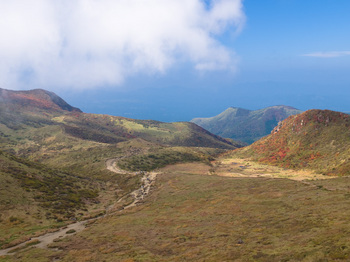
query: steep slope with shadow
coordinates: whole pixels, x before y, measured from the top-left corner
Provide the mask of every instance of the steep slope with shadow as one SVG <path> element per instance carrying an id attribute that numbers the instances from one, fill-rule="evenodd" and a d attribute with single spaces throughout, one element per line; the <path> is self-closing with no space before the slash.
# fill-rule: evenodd
<path id="1" fill-rule="evenodd" d="M 254 111 L 240 108 L 231 107 L 220 114 L 216 116 L 208 118 L 196 118 L 190 121 L 221 137 L 234 139 L 250 144 L 264 136 L 268 135 L 275 126 L 277 126 L 278 122 L 283 120 L 289 116 L 301 113 L 303 111 L 287 106 L 274 106 Z"/>

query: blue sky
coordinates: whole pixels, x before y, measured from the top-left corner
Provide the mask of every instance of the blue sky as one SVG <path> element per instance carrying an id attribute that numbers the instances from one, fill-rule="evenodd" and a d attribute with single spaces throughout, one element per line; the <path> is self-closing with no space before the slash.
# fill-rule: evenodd
<path id="1" fill-rule="evenodd" d="M 9 33 L 9 22 L 14 20 L 9 16 L 6 24 L 0 25 L 0 34 L 13 41 L 6 45 L 0 45 L 0 55 L 6 63 L 0 63 L 0 87 L 11 89 L 26 89 L 38 87 L 54 91 L 70 103 L 86 112 L 110 114 L 140 119 L 153 119 L 163 121 L 187 121 L 195 117 L 214 116 L 230 106 L 257 109 L 269 106 L 285 104 L 304 110 L 315 108 L 350 111 L 350 1 L 344 0 L 244 0 L 228 0 L 206 1 L 206 6 L 199 0 L 148 0 L 149 6 L 141 8 L 139 0 L 121 1 L 102 1 L 85 0 L 92 5 L 80 6 L 73 1 L 67 2 L 65 6 L 48 5 L 49 1 L 37 1 L 43 4 L 31 13 L 40 18 L 33 27 L 44 22 L 48 26 L 36 31 L 35 35 L 24 36 L 28 30 L 17 25 L 18 33 L 16 37 Z M 133 14 L 133 20 L 128 20 L 130 16 L 118 16 L 125 25 L 120 27 L 113 10 Z M 112 10 L 109 18 L 100 19 L 91 10 Z M 23 1 L 14 0 L 18 5 L 8 7 L 13 14 L 20 13 Z M 140 25 L 137 17 L 148 19 L 148 23 L 139 31 Z M 33 44 L 10 49 L 24 39 Z M 162 21 L 152 20 L 155 14 L 166 13 Z M 73 15 L 65 18 L 68 7 Z M 50 21 L 47 17 L 60 17 Z M 120 44 L 123 49 L 116 49 Z M 104 31 L 99 29 L 109 27 Z"/>

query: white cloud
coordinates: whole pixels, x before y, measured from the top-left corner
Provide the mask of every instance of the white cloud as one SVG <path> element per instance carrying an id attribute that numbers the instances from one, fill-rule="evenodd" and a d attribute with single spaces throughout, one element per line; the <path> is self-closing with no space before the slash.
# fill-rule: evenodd
<path id="1" fill-rule="evenodd" d="M 217 37 L 226 32 L 239 33 L 246 21 L 242 8 L 242 0 L 212 0 L 209 8 L 200 0 L 43 0 L 28 1 L 22 0 L 0 1 L 0 86 L 7 88 L 39 87 L 90 88 L 103 85 L 117 85 L 122 83 L 124 79 L 140 72 L 153 73 L 163 73 L 175 63 L 190 62 L 198 70 L 226 70 L 235 69 L 237 59 L 233 51 L 221 44 Z"/>
<path id="2" fill-rule="evenodd" d="M 306 54 L 302 55 L 305 56 L 312 57 L 327 58 L 331 58 L 345 56 L 350 55 L 350 51 L 331 51 L 329 52 L 318 52 Z"/>

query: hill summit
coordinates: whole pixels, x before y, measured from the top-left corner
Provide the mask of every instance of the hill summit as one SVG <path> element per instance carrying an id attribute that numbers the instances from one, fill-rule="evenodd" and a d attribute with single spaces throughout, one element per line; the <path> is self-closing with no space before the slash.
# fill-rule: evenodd
<path id="1" fill-rule="evenodd" d="M 255 160 L 262 162 L 278 165 L 289 168 L 308 168 L 329 175 L 350 175 L 350 116 L 344 113 L 327 110 L 320 110 L 314 109 L 295 116 L 291 116 L 284 120 L 272 131 L 270 135 L 239 151 L 235 153 L 245 157 L 251 157 Z"/>
<path id="2" fill-rule="evenodd" d="M 278 122 L 283 120 L 289 116 L 301 113 L 302 111 L 289 106 L 273 106 L 258 110 L 250 110 L 233 107 L 228 108 L 228 109 L 216 116 L 208 118 L 196 118 L 191 121 L 213 133 L 222 137 L 230 138 L 250 144 L 264 136 L 268 135 L 275 126 L 277 126 Z"/>
<path id="3" fill-rule="evenodd" d="M 10 106 L 12 109 L 16 109 L 20 107 L 30 110 L 42 109 L 54 111 L 70 111 L 81 112 L 81 110 L 70 105 L 60 97 L 55 94 L 55 93 L 41 89 L 37 89 L 25 91 L 14 91 L 0 88 L 0 101 L 2 105 Z"/>

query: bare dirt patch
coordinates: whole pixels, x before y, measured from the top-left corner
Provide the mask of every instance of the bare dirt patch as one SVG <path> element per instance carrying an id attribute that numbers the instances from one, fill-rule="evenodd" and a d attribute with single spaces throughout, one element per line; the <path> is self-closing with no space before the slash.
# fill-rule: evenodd
<path id="1" fill-rule="evenodd" d="M 299 181 L 306 180 L 311 180 L 328 179 L 333 177 L 323 175 L 309 170 L 295 170 L 282 168 L 280 167 L 261 164 L 257 162 L 251 161 L 250 159 L 228 158 L 223 158 L 213 162 L 212 174 L 220 176 L 233 177 L 256 177 L 279 178 L 285 178 Z"/>

